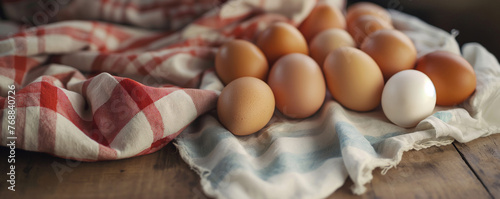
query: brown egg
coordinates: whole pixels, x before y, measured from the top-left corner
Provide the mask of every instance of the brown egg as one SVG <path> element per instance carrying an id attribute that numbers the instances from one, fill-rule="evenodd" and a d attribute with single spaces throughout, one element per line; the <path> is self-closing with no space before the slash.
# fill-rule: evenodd
<path id="1" fill-rule="evenodd" d="M 318 5 L 314 8 L 306 19 L 302 23 L 299 27 L 300 32 L 303 34 L 305 38 L 308 43 L 319 33 L 323 31 L 328 29 L 333 28 L 345 29 L 346 24 L 345 19 L 340 9 L 334 6 L 323 3 L 318 3 Z"/>
<path id="2" fill-rule="evenodd" d="M 417 56 L 416 48 L 410 38 L 400 31 L 392 29 L 384 29 L 373 33 L 367 37 L 361 45 L 360 49 L 372 57 L 381 69 L 385 80 L 388 80 L 391 76 L 400 71 L 414 68 Z"/>
<path id="3" fill-rule="evenodd" d="M 271 65 L 282 56 L 293 53 L 297 53 L 308 54 L 308 49 L 307 42 L 297 28 L 287 23 L 279 22 L 272 25 L 261 33 L 260 32 L 259 36 L 257 40 L 257 45 L 264 53 L 268 60 Z"/>
<path id="4" fill-rule="evenodd" d="M 324 79 L 321 70 L 315 61 L 311 58 L 309 56 L 297 53 L 293 53 L 280 58 L 271 69 L 269 76 L 268 83 L 273 91 L 276 101 L 276 106 L 279 111 L 285 115 L 292 118 L 305 118 L 310 116 L 319 110 L 323 103 L 326 92 L 326 88 Z"/>
<path id="5" fill-rule="evenodd" d="M 352 37 L 345 30 L 341 29 L 333 28 L 334 29 L 329 29 L 322 32 L 317 35 L 310 43 L 309 47 L 310 51 L 310 55 L 320 66 L 320 68 L 323 68 L 323 64 L 326 57 L 330 52 L 340 47 L 347 46 L 355 47 L 355 43 Z"/>
<path id="6" fill-rule="evenodd" d="M 373 59 L 361 50 L 351 47 L 342 47 L 335 50 L 328 55 L 324 64 L 324 71 L 327 84 L 329 90 L 332 95 L 339 103 L 348 108 L 357 111 L 368 111 L 377 107 L 381 101 L 381 96 L 384 85 L 384 80 L 381 71 Z"/>
<path id="7" fill-rule="evenodd" d="M 436 51 L 425 55 L 418 60 L 416 69 L 426 74 L 430 78 L 434 85 L 436 90 L 436 105 L 449 106 L 459 104 L 466 100 L 474 91 L 476 87 L 476 76 L 472 66 L 462 57 L 454 53 L 443 51 Z"/>
<path id="8" fill-rule="evenodd" d="M 368 2 L 360 2 L 352 5 L 348 7 L 346 17 L 347 24 L 353 23 L 355 21 L 360 17 L 364 15 L 371 15 L 379 18 L 389 23 L 390 24 L 392 24 L 391 16 L 390 15 L 387 11 L 387 10 L 380 6 L 376 4 Z"/>
<path id="9" fill-rule="evenodd" d="M 250 42 L 243 40 L 234 40 L 227 42 L 222 46 L 221 46 L 216 54 L 215 61 L 215 66 L 216 72 L 220 79 L 226 84 L 240 77 L 249 76 L 258 78 L 262 80 L 266 80 L 269 69 L 267 61 L 265 56 L 259 48 Z"/>
<path id="10" fill-rule="evenodd" d="M 233 134 L 242 136 L 251 134 L 256 132 L 263 128 L 269 121 L 274 113 L 275 105 L 274 97 L 271 88 L 263 81 L 253 77 L 241 77 L 228 84 L 222 91 L 218 99 L 217 106 L 217 111 L 220 122 Z"/>
<path id="11" fill-rule="evenodd" d="M 347 25 L 347 29 L 350 34 L 354 39 L 359 47 L 364 39 L 372 33 L 383 29 L 394 29 L 392 25 L 385 21 L 377 17 L 370 15 L 363 15 L 358 18 L 354 22 Z"/>

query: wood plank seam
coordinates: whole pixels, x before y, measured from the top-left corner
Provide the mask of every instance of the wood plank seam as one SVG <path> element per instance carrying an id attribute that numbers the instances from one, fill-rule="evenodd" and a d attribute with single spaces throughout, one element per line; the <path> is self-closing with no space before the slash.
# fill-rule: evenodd
<path id="1" fill-rule="evenodd" d="M 479 176 L 475 170 L 470 164 L 469 162 L 464 155 L 457 147 L 455 143 L 452 143 L 455 149 L 459 154 L 462 159 L 473 173 L 476 178 L 478 179 L 481 184 L 485 189 L 491 198 L 495 198 L 483 181 Z"/>

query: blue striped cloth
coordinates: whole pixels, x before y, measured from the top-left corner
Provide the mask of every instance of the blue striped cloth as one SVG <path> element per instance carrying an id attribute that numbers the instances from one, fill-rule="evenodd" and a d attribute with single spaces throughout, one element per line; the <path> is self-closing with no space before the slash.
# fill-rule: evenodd
<path id="1" fill-rule="evenodd" d="M 500 67 L 495 57 L 478 44 L 467 44 L 463 49 L 463 56 L 474 66 L 478 82 L 475 94 L 467 101 L 456 107 L 436 107 L 434 114 L 419 123 L 415 128 L 407 129 L 399 127 L 389 122 L 380 108 L 366 113 L 353 112 L 344 108 L 329 96 L 320 111 L 310 118 L 299 120 L 287 119 L 277 111 L 269 124 L 261 131 L 250 136 L 236 137 L 223 127 L 214 115 L 208 114 L 199 118 L 176 138 L 176 144 L 183 158 L 200 176 L 203 189 L 206 194 L 213 197 L 222 198 L 318 198 L 327 197 L 340 187 L 349 176 L 354 183 L 352 189 L 355 194 L 362 194 L 365 190 L 364 185 L 372 180 L 372 171 L 376 168 L 383 168 L 383 173 L 398 164 L 404 151 L 448 144 L 454 141 L 467 142 L 476 138 L 500 132 L 500 71 Z M 438 49 L 460 53 L 458 46 L 453 36 L 406 14 L 392 11 L 395 27 L 403 31 L 415 42 L 420 56 L 428 52 Z"/>

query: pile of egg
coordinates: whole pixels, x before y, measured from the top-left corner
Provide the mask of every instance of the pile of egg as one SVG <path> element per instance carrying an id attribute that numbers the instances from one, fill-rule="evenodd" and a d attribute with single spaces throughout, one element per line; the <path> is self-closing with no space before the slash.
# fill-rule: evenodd
<path id="1" fill-rule="evenodd" d="M 432 113 L 436 105 L 453 106 L 465 101 L 474 91 L 476 86 L 476 78 L 472 66 L 459 55 L 442 51 L 431 52 L 417 59 L 417 51 L 411 39 L 393 27 L 390 14 L 384 8 L 372 3 L 363 2 L 354 4 L 348 8 L 345 17 L 339 8 L 326 4 L 319 3 L 298 28 L 282 21 L 275 23 L 259 34 L 255 44 L 244 40 L 232 40 L 220 47 L 216 55 L 215 64 L 216 73 L 225 85 L 218 100 L 217 111 L 220 122 L 235 135 L 249 135 L 262 129 L 270 120 L 276 109 L 289 118 L 306 118 L 317 112 L 323 104 L 328 89 L 334 99 L 349 110 L 364 112 L 373 110 L 381 105 L 384 113 L 391 122 L 405 128 L 413 127 Z"/>

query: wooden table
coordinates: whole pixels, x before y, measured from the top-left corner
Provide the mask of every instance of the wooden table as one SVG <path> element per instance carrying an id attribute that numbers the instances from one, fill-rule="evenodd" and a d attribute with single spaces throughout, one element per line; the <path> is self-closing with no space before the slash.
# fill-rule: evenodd
<path id="1" fill-rule="evenodd" d="M 197 174 L 182 160 L 173 144 L 169 144 L 164 148 L 152 154 L 122 160 L 99 162 L 77 162 L 54 157 L 46 154 L 16 150 L 16 192 L 8 191 L 6 181 L 8 169 L 5 162 L 0 165 L 1 178 L 0 183 L 0 198 L 176 198 L 207 198 L 202 191 Z M 462 144 L 456 142 L 450 145 L 406 152 L 398 166 L 388 171 L 386 175 L 380 175 L 380 168 L 373 171 L 374 177 L 373 182 L 367 185 L 368 191 L 362 196 L 353 196 L 348 188 L 353 184 L 350 179 L 329 198 L 500 198 L 500 133 Z M 0 147 L 0 156 L 6 162 L 9 151 L 4 147 Z"/>

